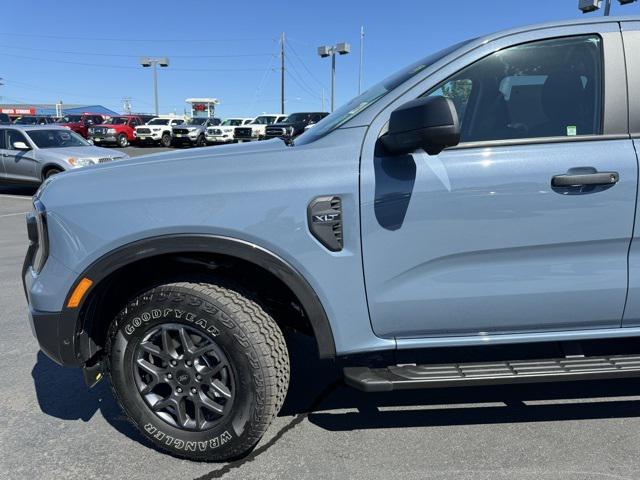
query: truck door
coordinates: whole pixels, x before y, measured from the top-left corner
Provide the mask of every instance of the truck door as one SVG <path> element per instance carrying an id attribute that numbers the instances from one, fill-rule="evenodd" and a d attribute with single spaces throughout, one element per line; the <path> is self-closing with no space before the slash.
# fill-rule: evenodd
<path id="1" fill-rule="evenodd" d="M 621 24 L 627 64 L 627 75 L 628 79 L 630 132 L 634 143 L 636 154 L 640 151 L 640 96 L 638 92 L 640 85 L 640 59 L 637 54 L 640 48 L 640 22 L 625 22 Z M 629 254 L 629 291 L 623 319 L 623 327 L 635 327 L 640 326 L 640 230 L 638 226 L 639 221 L 640 205 L 637 205 L 634 233 Z"/>
<path id="2" fill-rule="evenodd" d="M 633 229 L 638 173 L 636 155 L 628 133 L 624 61 L 619 24 L 613 23 L 541 30 L 500 39 L 449 64 L 395 101 L 371 124 L 363 149 L 361 172 L 363 262 L 372 326 L 377 336 L 397 338 L 399 347 L 447 336 L 477 336 L 620 327 L 627 290 L 627 257 Z M 430 157 L 422 150 L 400 158 L 386 156 L 374 147 L 391 111 L 405 102 L 424 95 L 449 96 L 456 105 L 462 128 L 461 145 Z"/>

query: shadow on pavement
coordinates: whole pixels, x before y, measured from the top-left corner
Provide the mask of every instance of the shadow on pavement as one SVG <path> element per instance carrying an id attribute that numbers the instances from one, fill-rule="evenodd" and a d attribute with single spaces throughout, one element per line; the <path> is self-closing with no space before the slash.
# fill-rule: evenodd
<path id="1" fill-rule="evenodd" d="M 0 183 L 0 194 L 8 195 L 25 196 L 32 196 L 36 191 L 38 187 L 36 186 L 13 185 L 9 184 L 4 184 Z"/>
<path id="2" fill-rule="evenodd" d="M 640 417 L 640 379 L 482 387 L 475 387 L 366 394 L 347 387 L 341 382 L 341 368 L 335 361 L 318 361 L 314 342 L 298 336 L 289 344 L 293 354 L 291 384 L 287 398 L 280 413 L 280 417 L 292 417 L 291 424 L 284 427 L 285 432 L 306 418 L 316 426 L 332 431 L 458 425 L 491 424 L 636 417 Z M 155 448 L 141 436 L 122 414 L 112 395 L 107 381 L 103 381 L 91 390 L 83 382 L 81 370 L 60 367 L 39 351 L 32 373 L 38 402 L 43 413 L 64 420 L 90 420 L 98 410 L 107 421 L 120 432 L 133 440 Z M 274 442 L 270 442 L 252 455 L 259 454 Z"/>
<path id="3" fill-rule="evenodd" d="M 81 369 L 77 368 L 65 368 L 58 365 L 41 352 L 37 353 L 37 361 L 32 370 L 32 374 L 36 395 L 41 411 L 50 416 L 64 420 L 81 420 L 87 422 L 99 411 L 106 420 L 117 430 L 128 437 L 138 442 L 151 446 L 137 431 L 123 415 L 112 394 L 107 379 L 100 382 L 96 387 L 89 389 L 84 382 Z"/>
<path id="4" fill-rule="evenodd" d="M 333 431 L 412 427 L 559 421 L 589 419 L 640 417 L 640 379 L 567 382 L 522 385 L 475 387 L 390 392 L 386 393 L 363 393 L 340 383 L 319 402 L 315 401 L 325 394 L 327 386 L 341 379 L 341 367 L 334 362 L 318 361 L 313 343 L 297 348 L 293 355 L 291 389 L 280 415 L 307 414 L 310 422 L 322 428 Z M 346 408 L 349 412 L 335 412 Z"/>

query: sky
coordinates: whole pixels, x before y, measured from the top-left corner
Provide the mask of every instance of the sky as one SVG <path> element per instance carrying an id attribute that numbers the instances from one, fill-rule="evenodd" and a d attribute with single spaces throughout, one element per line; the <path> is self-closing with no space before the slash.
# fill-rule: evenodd
<path id="1" fill-rule="evenodd" d="M 408 64 L 451 44 L 501 29 L 541 22 L 585 17 L 577 8 L 578 0 L 327 0 L 323 1 L 145 0 L 110 0 L 106 2 L 92 2 L 84 0 L 3 0 L 0 39 L 0 103 L 63 103 L 100 104 L 119 112 L 123 111 L 123 98 L 129 97 L 133 111 L 154 113 L 152 71 L 139 66 L 139 56 L 169 56 L 170 66 L 158 71 L 160 113 L 184 113 L 185 99 L 192 97 L 212 97 L 220 99 L 216 117 L 251 116 L 280 110 L 280 34 L 285 33 L 285 65 L 286 113 L 321 109 L 324 90 L 325 109 L 329 109 L 331 60 L 317 56 L 317 46 L 346 42 L 351 44 L 352 54 L 336 57 L 336 107 L 357 95 L 360 52 L 360 27 L 364 26 L 363 73 L 363 90 Z M 612 15 L 640 15 L 640 2 L 622 7 L 614 0 Z"/>

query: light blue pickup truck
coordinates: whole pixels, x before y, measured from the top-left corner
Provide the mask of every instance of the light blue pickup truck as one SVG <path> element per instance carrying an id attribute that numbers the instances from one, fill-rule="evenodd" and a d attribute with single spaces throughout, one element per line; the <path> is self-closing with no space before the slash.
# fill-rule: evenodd
<path id="1" fill-rule="evenodd" d="M 638 141 L 640 121 L 640 21 L 640 17 L 593 19 L 520 28 L 464 42 L 430 55 L 369 89 L 289 144 L 276 140 L 154 155 L 77 170 L 48 179 L 34 197 L 34 210 L 27 218 L 30 243 L 23 274 L 32 327 L 43 351 L 61 365 L 82 366 L 89 386 L 106 374 L 125 413 L 149 441 L 179 457 L 223 461 L 245 454 L 257 444 L 283 403 L 289 383 L 289 350 L 283 334 L 292 329 L 314 336 L 319 356 L 342 362 L 346 384 L 368 392 L 468 385 L 607 378 L 640 375 L 640 349 L 627 348 L 640 336 L 640 240 L 638 236 Z"/>

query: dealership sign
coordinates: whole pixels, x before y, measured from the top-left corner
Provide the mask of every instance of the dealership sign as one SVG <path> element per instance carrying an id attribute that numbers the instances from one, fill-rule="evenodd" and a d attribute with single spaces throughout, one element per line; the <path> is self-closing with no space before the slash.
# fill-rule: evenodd
<path id="1" fill-rule="evenodd" d="M 36 113 L 36 109 L 34 108 L 0 108 L 0 113 L 2 113 L 10 115 L 35 115 Z"/>

